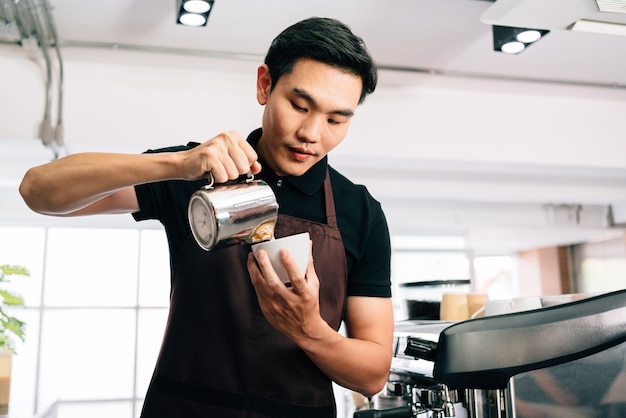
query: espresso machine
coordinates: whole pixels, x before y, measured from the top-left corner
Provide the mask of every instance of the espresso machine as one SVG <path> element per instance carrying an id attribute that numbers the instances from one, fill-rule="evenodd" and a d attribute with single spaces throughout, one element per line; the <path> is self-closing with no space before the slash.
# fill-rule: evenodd
<path id="1" fill-rule="evenodd" d="M 377 405 L 354 412 L 353 418 L 385 417 L 426 418 L 456 417 L 483 418 L 533 418 L 537 417 L 612 418 L 626 417 L 626 289 L 573 302 L 527 311 L 473 319 L 460 322 L 426 321 L 402 321 L 396 324 L 393 361 L 386 388 L 377 398 Z"/>

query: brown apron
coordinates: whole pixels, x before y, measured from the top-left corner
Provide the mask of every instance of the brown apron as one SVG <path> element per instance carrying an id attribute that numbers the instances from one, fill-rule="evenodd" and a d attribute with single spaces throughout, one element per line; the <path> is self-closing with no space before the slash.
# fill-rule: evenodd
<path id="1" fill-rule="evenodd" d="M 268 323 L 261 311 L 246 266 L 250 246 L 238 245 L 208 252 L 201 249 L 190 234 L 175 265 L 172 281 L 170 314 L 160 354 L 142 412 L 141 418 L 196 418 L 203 417 L 238 418 L 283 417 L 287 418 L 336 417 L 336 410 L 331 380 L 319 370 L 302 350 Z M 320 308 L 322 317 L 335 329 L 339 330 L 345 307 L 347 279 L 345 253 L 337 222 L 328 172 L 324 184 L 327 224 L 321 224 L 279 214 L 275 232 L 276 238 L 308 231 L 312 239 L 316 273 L 320 280 Z"/>

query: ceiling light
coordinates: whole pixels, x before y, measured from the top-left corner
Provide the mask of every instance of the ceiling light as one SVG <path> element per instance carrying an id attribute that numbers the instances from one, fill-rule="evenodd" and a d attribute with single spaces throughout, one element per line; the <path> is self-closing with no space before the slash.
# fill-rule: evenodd
<path id="1" fill-rule="evenodd" d="M 215 0 L 177 0 L 177 23 L 187 26 L 205 26 Z"/>
<path id="2" fill-rule="evenodd" d="M 521 52 L 525 49 L 525 47 L 524 43 L 517 41 L 512 41 L 504 44 L 500 47 L 500 51 L 504 53 L 511 54 L 517 54 Z"/>
<path id="3" fill-rule="evenodd" d="M 528 46 L 542 38 L 546 34 L 550 32 L 547 30 L 535 29 L 531 29 L 512 27 L 499 26 L 493 25 L 493 38 L 494 50 L 497 51 L 509 54 L 518 54 L 525 50 Z"/>
<path id="4" fill-rule="evenodd" d="M 183 6 L 184 10 L 190 13 L 194 13 L 196 14 L 200 13 L 204 13 L 210 10 L 211 5 L 208 1 L 198 0 L 191 0 L 184 3 Z"/>
<path id="5" fill-rule="evenodd" d="M 200 14 L 190 13 L 184 13 L 179 18 L 179 23 L 188 26 L 200 26 L 205 25 L 207 20 L 204 16 Z"/>
<path id="6" fill-rule="evenodd" d="M 532 43 L 537 41 L 542 37 L 541 33 L 537 30 L 524 30 L 516 35 L 517 42 L 518 41 L 522 43 Z"/>

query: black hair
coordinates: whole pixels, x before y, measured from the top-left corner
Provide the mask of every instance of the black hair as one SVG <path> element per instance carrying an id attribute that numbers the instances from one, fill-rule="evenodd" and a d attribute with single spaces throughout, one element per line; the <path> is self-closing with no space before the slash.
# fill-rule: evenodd
<path id="1" fill-rule="evenodd" d="M 366 96 L 374 91 L 377 83 L 377 68 L 362 39 L 353 33 L 349 27 L 340 21 L 330 18 L 312 17 L 299 22 L 282 31 L 272 42 L 265 58 L 265 63 L 269 68 L 269 72 L 272 82 L 272 90 L 282 75 L 290 73 L 298 60 L 307 58 L 324 63 L 360 77 L 363 85 L 360 97 L 359 104 L 363 102 Z"/>

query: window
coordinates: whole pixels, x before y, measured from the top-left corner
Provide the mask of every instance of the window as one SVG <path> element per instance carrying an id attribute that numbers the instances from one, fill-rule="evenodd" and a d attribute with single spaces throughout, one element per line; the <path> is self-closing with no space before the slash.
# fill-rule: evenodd
<path id="1" fill-rule="evenodd" d="M 620 235 L 620 236 L 610 239 L 572 246 L 572 251 L 574 275 L 574 288 L 576 292 L 585 293 L 600 293 L 614 291 L 626 288 L 626 235 Z"/>
<path id="2" fill-rule="evenodd" d="M 476 256 L 473 261 L 474 269 L 474 273 L 473 282 L 475 291 L 488 294 L 490 299 L 508 299 L 514 296 L 514 258 L 510 256 L 496 255 L 498 256 Z"/>
<path id="3" fill-rule="evenodd" d="M 57 417 L 61 418 L 76 417 L 138 417 L 157 356 L 167 316 L 169 289 L 169 259 L 165 234 L 161 230 L 74 228 L 18 228 L 0 227 L 0 264 L 20 264 L 30 271 L 31 277 L 17 279 L 10 285 L 25 298 L 26 308 L 13 313 L 27 323 L 26 342 L 17 345 L 18 355 L 13 358 L 10 410 L 13 416 L 33 416 L 58 401 Z"/>
<path id="4" fill-rule="evenodd" d="M 27 341 L 17 345 L 18 355 L 13 359 L 12 389 L 10 406 L 12 415 L 28 417 L 57 404 L 57 418 L 99 417 L 138 418 L 159 350 L 167 317 L 169 297 L 169 258 L 165 233 L 160 229 L 108 228 L 68 228 L 55 226 L 26 228 L 0 227 L 0 264 L 20 264 L 29 269 L 31 276 L 17 280 L 10 285 L 25 298 L 26 308 L 13 313 L 27 323 Z M 509 297 L 504 294 L 511 285 L 512 257 L 475 257 L 463 247 L 462 239 L 455 237 L 418 237 L 413 241 L 395 237 L 393 241 L 392 275 L 397 320 L 407 313 L 403 298 L 399 297 L 397 284 L 414 281 L 471 279 L 476 290 L 489 291 L 491 297 Z M 346 401 L 340 397 L 346 393 L 336 386 L 340 411 Z"/>
<path id="5" fill-rule="evenodd" d="M 476 256 L 466 248 L 463 238 L 459 236 L 397 236 L 392 238 L 392 277 L 394 312 L 397 321 L 412 317 L 410 310 L 415 309 L 416 304 L 411 301 L 440 301 L 443 292 L 472 292 L 487 293 L 490 299 L 507 299 L 514 296 L 514 257 L 510 255 Z M 420 318 L 432 317 L 432 312 L 422 312 L 421 309 L 436 309 L 435 304 L 431 307 L 426 303 L 420 303 Z M 419 283 L 421 286 L 408 286 L 412 283 Z M 459 284 L 469 280 L 469 285 Z M 433 281 L 433 286 L 424 285 Z"/>

